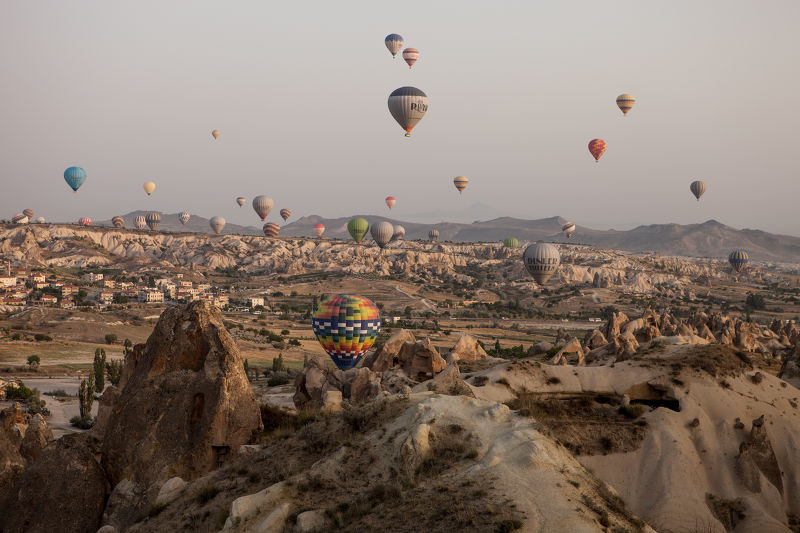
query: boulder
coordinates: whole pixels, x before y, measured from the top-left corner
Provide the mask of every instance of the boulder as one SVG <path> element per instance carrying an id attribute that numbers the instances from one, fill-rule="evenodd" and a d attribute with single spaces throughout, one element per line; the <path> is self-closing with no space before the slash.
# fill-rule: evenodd
<path id="1" fill-rule="evenodd" d="M 607 339 L 614 338 L 620 334 L 620 329 L 623 324 L 629 321 L 628 317 L 622 312 L 612 313 L 612 316 L 608 320 L 605 326 L 600 330 Z"/>
<path id="2" fill-rule="evenodd" d="M 322 406 L 324 393 L 328 388 L 328 377 L 329 371 L 326 365 L 326 359 L 322 356 L 315 356 L 310 359 L 305 367 L 295 378 L 295 392 L 293 400 L 296 407 L 301 408 L 308 406 L 312 406 L 318 408 Z"/>
<path id="3" fill-rule="evenodd" d="M 608 342 L 607 340 L 601 331 L 597 329 L 594 329 L 587 333 L 584 340 L 584 346 L 589 350 L 593 350 L 602 346 L 605 346 Z"/>
<path id="4" fill-rule="evenodd" d="M 566 356 L 569 354 L 577 354 L 578 359 L 577 362 L 578 365 L 585 365 L 584 352 L 580 342 L 577 338 L 571 336 L 568 340 L 564 340 L 564 345 L 553 357 L 548 363 L 552 365 L 564 365 L 568 364 Z"/>
<path id="5" fill-rule="evenodd" d="M 413 380 L 407 376 L 403 370 L 399 369 L 394 369 L 383 372 L 381 381 L 382 389 L 391 393 L 401 393 L 407 390 L 406 389 L 410 390 L 419 383 Z"/>
<path id="6" fill-rule="evenodd" d="M 449 353 L 458 355 L 458 360 L 463 361 L 475 361 L 485 359 L 488 355 L 475 338 L 470 335 L 466 334 L 461 336 L 456 344 Z"/>
<path id="7" fill-rule="evenodd" d="M 40 413 L 36 414 L 31 417 L 20 447 L 20 452 L 25 459 L 29 461 L 33 461 L 45 447 L 48 443 L 54 439 L 53 433 Z"/>
<path id="8" fill-rule="evenodd" d="M 458 395 L 463 395 L 475 398 L 475 394 L 467 383 L 461 379 L 459 368 L 456 363 L 451 363 L 445 369 L 430 380 L 416 385 L 411 392 L 421 392 L 428 391 L 455 396 Z"/>
<path id="9" fill-rule="evenodd" d="M 295 530 L 298 533 L 313 533 L 328 530 L 330 526 L 327 516 L 326 510 L 322 509 L 317 509 L 303 512 L 297 515 Z"/>
<path id="10" fill-rule="evenodd" d="M 533 344 L 529 349 L 526 356 L 533 356 L 543 354 L 549 352 L 553 348 L 553 344 L 547 341 L 543 341 L 538 343 Z"/>
<path id="11" fill-rule="evenodd" d="M 413 343 L 417 341 L 412 332 L 405 329 L 401 329 L 393 334 L 385 343 L 377 347 L 375 351 L 365 357 L 362 366 L 370 369 L 376 372 L 381 372 L 400 365 L 400 361 L 398 355 L 405 343 L 409 342 Z"/>
<path id="12" fill-rule="evenodd" d="M 432 378 L 446 367 L 446 363 L 428 338 L 423 341 L 413 342 L 405 342 L 399 353 L 399 359 L 406 374 L 413 379 L 419 381 L 423 381 Z"/>
<path id="13" fill-rule="evenodd" d="M 800 353 L 796 349 L 793 353 L 786 356 L 785 355 L 781 369 L 778 375 L 779 378 L 789 383 L 797 388 L 800 388 Z"/>
<path id="14" fill-rule="evenodd" d="M 220 311 L 209 302 L 197 301 L 181 307 L 166 308 L 145 345 L 137 345 L 134 358 L 127 360 L 125 372 L 129 376 L 114 405 L 108 421 L 103 444 L 104 465 L 114 484 L 127 477 L 143 487 L 177 476 L 189 480 L 194 479 L 218 467 L 222 455 L 248 442 L 252 434 L 262 428 L 259 407 L 244 371 L 242 359 L 235 341 L 225 329 Z"/>
<path id="15" fill-rule="evenodd" d="M 279 482 L 257 493 L 240 497 L 234 500 L 231 504 L 230 512 L 222 530 L 224 532 L 249 531 L 256 531 L 266 533 L 270 531 L 281 532 L 288 517 L 289 504 L 285 503 L 292 498 L 286 482 Z"/>
<path id="16" fill-rule="evenodd" d="M 155 505 L 157 508 L 164 507 L 178 498 L 184 491 L 187 485 L 186 481 L 185 481 L 179 477 L 173 477 L 166 481 L 161 487 L 156 498 Z"/>
<path id="17" fill-rule="evenodd" d="M 367 368 L 362 367 L 352 371 L 353 376 L 349 386 L 349 400 L 353 403 L 363 403 L 374 398 L 383 390 L 381 384 L 381 377 Z"/>
<path id="18" fill-rule="evenodd" d="M 34 461 L 21 475 L 9 493 L 0 510 L 0 530 L 9 533 L 42 531 L 41 532 L 77 533 L 94 532 L 100 527 L 107 491 L 106 477 L 95 457 L 99 450 L 96 441 L 90 434 L 74 434 L 64 436 L 45 447 Z"/>
<path id="19" fill-rule="evenodd" d="M 324 411 L 335 412 L 342 410 L 343 396 L 341 390 L 326 390 L 323 394 L 320 409 Z"/>

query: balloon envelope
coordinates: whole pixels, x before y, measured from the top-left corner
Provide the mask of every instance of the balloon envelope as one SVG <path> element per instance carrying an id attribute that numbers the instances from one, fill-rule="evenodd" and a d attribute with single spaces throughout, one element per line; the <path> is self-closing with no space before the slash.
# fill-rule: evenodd
<path id="1" fill-rule="evenodd" d="M 414 48 L 406 48 L 402 53 L 403 58 L 409 66 L 409 70 L 419 58 L 419 51 Z"/>
<path id="2" fill-rule="evenodd" d="M 464 176 L 457 176 L 453 181 L 454 185 L 459 192 L 460 193 L 466 188 L 469 182 L 468 178 Z"/>
<path id="3" fill-rule="evenodd" d="M 528 246 L 523 253 L 523 261 L 526 268 L 538 284 L 543 285 L 548 281 L 557 270 L 560 263 L 560 254 L 557 248 L 549 243 L 538 242 Z"/>
<path id="4" fill-rule="evenodd" d="M 146 226 L 145 216 L 137 216 L 134 221 L 134 224 L 137 229 L 141 230 L 145 228 Z"/>
<path id="5" fill-rule="evenodd" d="M 152 194 L 156 187 L 155 183 L 151 181 L 150 181 L 143 183 L 143 188 L 145 192 L 146 192 L 148 196 Z"/>
<path id="6" fill-rule="evenodd" d="M 22 211 L 22 215 L 23 214 L 30 219 L 32 219 L 34 214 L 34 211 L 30 209 L 25 209 Z"/>
<path id="7" fill-rule="evenodd" d="M 145 220 L 148 227 L 152 230 L 156 230 L 160 223 L 160 213 L 151 212 L 146 215 Z"/>
<path id="8" fill-rule="evenodd" d="M 389 209 L 391 210 L 393 206 L 394 206 L 396 202 L 396 198 L 392 196 L 388 196 L 385 198 L 385 202 Z"/>
<path id="9" fill-rule="evenodd" d="M 406 86 L 397 89 L 390 94 L 388 101 L 389 111 L 393 117 L 406 132 L 405 136 L 409 137 L 412 130 L 425 114 L 428 108 L 428 98 L 424 92 L 414 87 Z"/>
<path id="10" fill-rule="evenodd" d="M 373 302 L 360 296 L 348 294 L 338 294 L 322 301 L 312 316 L 312 327 L 317 339 L 336 365 L 343 370 L 355 367 L 364 355 L 373 345 L 380 331 L 381 323 L 379 311 Z"/>
<path id="11" fill-rule="evenodd" d="M 214 216 L 209 220 L 209 224 L 214 233 L 218 235 L 222 232 L 226 224 L 226 222 L 224 218 L 220 216 Z"/>
<path id="12" fill-rule="evenodd" d="M 439 235 L 439 234 L 438 230 L 434 229 L 433 229 L 431 230 L 430 230 L 428 235 L 430 240 L 432 241 L 436 241 L 438 239 Z"/>
<path id="13" fill-rule="evenodd" d="M 219 130 L 213 130 L 212 133 L 213 138 L 216 139 L 218 138 L 220 134 Z"/>
<path id="14" fill-rule="evenodd" d="M 29 221 L 28 217 L 23 214 L 20 213 L 12 217 L 11 222 L 15 224 L 27 224 Z"/>
<path id="15" fill-rule="evenodd" d="M 629 94 L 625 93 L 617 96 L 616 103 L 625 116 L 635 104 L 635 98 Z"/>
<path id="16" fill-rule="evenodd" d="M 325 230 L 325 226 L 322 224 L 318 223 L 313 226 L 313 230 L 315 234 L 317 237 L 321 237 Z"/>
<path id="17" fill-rule="evenodd" d="M 78 224 L 82 226 L 91 226 L 92 222 L 90 218 L 86 217 L 82 217 L 78 219 Z"/>
<path id="18" fill-rule="evenodd" d="M 347 228 L 349 233 L 356 243 L 360 243 L 363 238 L 366 234 L 369 229 L 369 225 L 368 221 L 362 218 L 354 218 L 349 221 Z"/>
<path id="19" fill-rule="evenodd" d="M 590 152 L 597 162 L 599 161 L 606 149 L 606 142 L 601 139 L 594 139 L 590 141 L 588 147 Z"/>
<path id="20" fill-rule="evenodd" d="M 278 224 L 271 222 L 264 224 L 262 229 L 266 237 L 274 238 L 278 236 L 280 230 L 280 226 Z"/>
<path id="21" fill-rule="evenodd" d="M 111 219 L 111 221 L 113 226 L 118 229 L 123 227 L 124 223 L 124 218 L 120 216 L 116 216 Z"/>
<path id="22" fill-rule="evenodd" d="M 238 197 L 236 198 L 236 202 L 241 208 L 246 202 L 246 198 L 244 197 Z"/>
<path id="23" fill-rule="evenodd" d="M 519 245 L 519 240 L 515 238 L 512 237 L 504 239 L 503 243 L 504 247 L 511 248 L 517 248 Z"/>
<path id="24" fill-rule="evenodd" d="M 736 272 L 740 272 L 746 265 L 749 261 L 749 256 L 745 250 L 741 249 L 736 249 L 731 252 L 728 259 L 730 264 Z"/>
<path id="25" fill-rule="evenodd" d="M 190 218 L 190 214 L 189 213 L 184 211 L 180 213 L 178 218 L 182 225 L 184 225 L 188 222 Z"/>
<path id="26" fill-rule="evenodd" d="M 394 58 L 401 49 L 402 49 L 404 41 L 402 36 L 393 33 L 386 36 L 385 41 L 385 45 Z"/>
<path id="27" fill-rule="evenodd" d="M 568 222 L 563 225 L 561 229 L 564 234 L 565 234 L 568 239 L 572 233 L 576 230 L 576 228 L 575 224 L 571 222 Z"/>
<path id="28" fill-rule="evenodd" d="M 398 225 L 394 227 L 394 231 L 393 235 L 392 240 L 400 240 L 404 238 L 406 232 L 403 226 L 399 225 Z"/>
<path id="29" fill-rule="evenodd" d="M 706 185 L 701 181 L 695 181 L 690 184 L 690 190 L 699 202 L 700 197 L 703 195 L 706 190 Z"/>
<path id="30" fill-rule="evenodd" d="M 264 195 L 259 195 L 253 199 L 252 205 L 254 210 L 258 214 L 262 221 L 267 217 L 271 210 L 274 204 L 272 199 Z"/>
<path id="31" fill-rule="evenodd" d="M 386 221 L 382 221 L 375 224 L 373 224 L 370 229 L 371 236 L 378 246 L 382 249 L 390 242 L 394 233 L 394 228 L 392 224 Z"/>
<path id="32" fill-rule="evenodd" d="M 86 172 L 83 168 L 79 167 L 68 167 L 64 172 L 64 178 L 67 183 L 73 190 L 75 193 L 80 188 L 85 181 L 87 176 Z"/>
<path id="33" fill-rule="evenodd" d="M 286 208 L 282 208 L 279 213 L 280 215 L 283 219 L 285 222 L 291 215 L 291 210 L 290 210 Z"/>
<path id="34" fill-rule="evenodd" d="M 45 218 L 41 216 L 38 216 L 35 221 L 37 224 L 41 224 L 45 223 Z"/>

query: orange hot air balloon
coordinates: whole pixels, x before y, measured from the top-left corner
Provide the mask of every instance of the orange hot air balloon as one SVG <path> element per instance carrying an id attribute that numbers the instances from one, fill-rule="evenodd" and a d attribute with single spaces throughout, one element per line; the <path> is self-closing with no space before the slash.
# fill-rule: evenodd
<path id="1" fill-rule="evenodd" d="M 216 139 L 218 138 L 220 134 L 219 130 L 213 130 L 211 134 L 212 134 L 213 138 Z"/>
<path id="2" fill-rule="evenodd" d="M 605 141 L 601 139 L 594 139 L 589 142 L 588 148 L 590 152 L 598 163 L 600 158 L 605 153 L 607 145 Z"/>
<path id="3" fill-rule="evenodd" d="M 394 206 L 396 202 L 396 198 L 392 196 L 388 196 L 385 198 L 385 202 L 389 209 L 391 210 L 393 206 Z"/>

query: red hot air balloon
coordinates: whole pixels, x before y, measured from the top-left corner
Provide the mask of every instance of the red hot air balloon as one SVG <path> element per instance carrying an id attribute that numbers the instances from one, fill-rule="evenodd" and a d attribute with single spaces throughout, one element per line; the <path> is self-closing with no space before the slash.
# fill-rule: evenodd
<path id="1" fill-rule="evenodd" d="M 321 237 L 325 230 L 325 226 L 323 224 L 319 223 L 313 226 L 313 230 L 316 236 L 319 238 Z"/>
<path id="2" fill-rule="evenodd" d="M 594 139 L 589 142 L 588 148 L 590 152 L 597 162 L 598 162 L 606 150 L 606 142 L 601 139 Z"/>
<path id="3" fill-rule="evenodd" d="M 396 198 L 392 196 L 388 196 L 385 198 L 385 202 L 389 209 L 391 210 L 393 206 L 394 206 L 396 202 Z"/>

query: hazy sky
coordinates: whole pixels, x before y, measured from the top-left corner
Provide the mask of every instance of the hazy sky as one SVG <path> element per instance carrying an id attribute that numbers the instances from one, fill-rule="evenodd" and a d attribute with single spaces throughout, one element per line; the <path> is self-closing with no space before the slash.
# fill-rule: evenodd
<path id="1" fill-rule="evenodd" d="M 220 215 L 239 225 L 259 222 L 249 205 L 239 209 L 233 198 L 266 194 L 275 199 L 272 221 L 281 207 L 290 207 L 294 215 L 342 216 L 357 213 L 386 213 L 383 197 L 396 195 L 395 217 L 483 202 L 532 219 L 558 215 L 597 229 L 667 222 L 692 223 L 714 218 L 729 225 L 800 235 L 797 132 L 800 121 L 800 3 L 796 1 L 516 1 L 292 2 L 193 0 L 82 1 L 0 0 L 0 153 L 3 187 L 0 197 L 0 217 L 9 218 L 27 207 L 51 220 L 74 220 L 85 215 L 100 219 L 137 209 Z M 429 111 L 408 140 L 389 114 L 386 101 L 392 89 L 411 84 L 428 93 Z M 411 71 L 383 47 L 385 34 L 397 32 L 422 55 Z M 89 179 L 75 196 L 62 179 L 63 170 L 73 164 L 86 168 Z M 609 149 L 597 165 L 587 151 L 588 140 L 605 138 Z M 615 97 L 629 91 L 638 101 L 626 118 L 616 108 Z M 709 189 L 698 205 L 687 188 L 692 179 L 704 179 Z M 451 181 L 459 173 L 470 178 L 470 187 L 459 197 Z M 140 185 L 150 179 L 158 184 L 153 197 L 146 197 Z M 209 134 L 215 127 L 223 133 L 217 142 Z"/>

